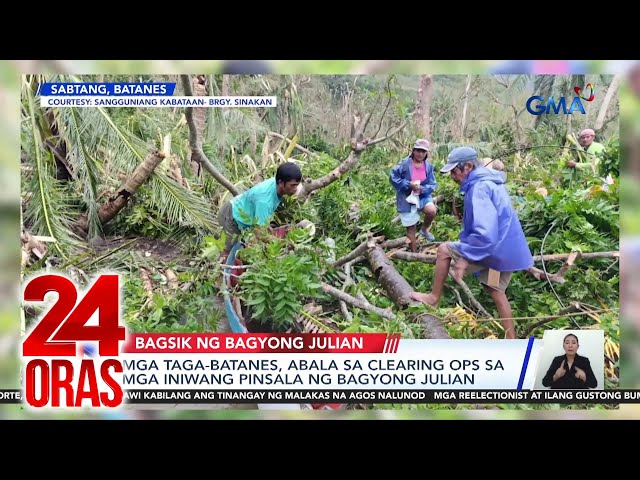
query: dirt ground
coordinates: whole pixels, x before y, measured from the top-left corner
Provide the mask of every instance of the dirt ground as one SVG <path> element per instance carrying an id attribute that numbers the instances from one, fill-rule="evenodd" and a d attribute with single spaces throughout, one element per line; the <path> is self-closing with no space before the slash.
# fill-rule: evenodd
<path id="1" fill-rule="evenodd" d="M 99 239 L 93 242 L 92 245 L 97 254 L 103 254 L 110 250 L 120 247 L 134 240 L 134 242 L 124 248 L 136 251 L 145 257 L 149 257 L 166 262 L 175 260 L 184 255 L 178 244 L 163 240 L 142 238 L 114 238 L 108 239 Z"/>

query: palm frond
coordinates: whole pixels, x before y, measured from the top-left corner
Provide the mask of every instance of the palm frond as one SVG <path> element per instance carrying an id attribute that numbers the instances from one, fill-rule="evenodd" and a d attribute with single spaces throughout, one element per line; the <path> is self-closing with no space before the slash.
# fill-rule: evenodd
<path id="1" fill-rule="evenodd" d="M 73 108 L 54 109 L 54 115 L 60 134 L 68 145 L 68 158 L 77 179 L 77 185 L 82 191 L 83 197 L 87 210 L 89 233 L 90 238 L 99 235 L 103 229 L 98 216 L 98 202 L 100 178 L 102 178 L 102 166 L 96 154 L 96 145 L 88 142 L 87 130 L 79 109 Z"/>
<path id="2" fill-rule="evenodd" d="M 77 262 L 75 266 L 91 274 L 103 271 L 117 272 L 126 273 L 131 271 L 132 267 L 135 269 L 143 258 L 135 250 L 136 239 L 125 242 L 114 248 L 102 251 L 96 251 L 91 255 L 79 262 Z"/>
<path id="3" fill-rule="evenodd" d="M 36 153 L 37 158 L 32 178 L 24 184 L 24 188 L 32 194 L 25 206 L 24 218 L 25 224 L 33 234 L 54 237 L 56 242 L 52 243 L 53 247 L 63 258 L 67 258 L 67 253 L 76 250 L 81 244 L 80 240 L 73 231 L 73 225 L 78 218 L 77 206 L 73 203 L 72 194 L 55 177 L 53 156 L 49 153 L 42 157 L 40 153 Z"/>
<path id="4" fill-rule="evenodd" d="M 178 226 L 170 229 L 166 236 L 166 240 L 171 244 L 177 246 L 180 250 L 185 251 L 198 246 L 202 243 L 202 240 L 207 234 L 201 231 L 196 230 L 195 234 L 193 229 L 188 227 Z"/>
<path id="5" fill-rule="evenodd" d="M 170 177 L 162 173 L 154 172 L 150 182 L 150 194 L 151 202 L 166 219 L 169 223 L 182 226 L 199 227 L 211 232 L 216 230 L 217 224 L 209 202 L 204 198 L 193 191 L 187 190 Z"/>
<path id="6" fill-rule="evenodd" d="M 258 136 L 264 135 L 268 130 L 266 126 L 262 124 L 256 110 L 255 109 L 233 108 L 228 109 L 212 108 L 207 124 L 204 136 L 204 141 L 208 143 L 214 143 L 226 150 L 231 145 L 238 145 L 244 143 L 255 131 Z"/>
<path id="7" fill-rule="evenodd" d="M 82 114 L 81 124 L 85 126 L 83 133 L 87 135 L 85 142 L 99 145 L 105 156 L 108 169 L 106 175 L 110 178 L 114 178 L 116 172 L 128 175 L 144 160 L 144 155 L 153 146 L 146 144 L 140 139 L 131 135 L 117 124 L 106 109 L 96 108 L 79 110 Z M 169 223 L 181 225 L 198 226 L 202 227 L 209 231 L 213 231 L 216 227 L 209 203 L 195 192 L 188 190 L 163 173 L 155 170 L 150 180 L 151 202 L 157 207 L 160 214 L 165 217 Z"/>
<path id="8" fill-rule="evenodd" d="M 54 174 L 55 162 L 53 155 L 50 150 L 46 148 L 39 123 L 43 114 L 41 109 L 36 109 L 36 97 L 32 89 L 32 85 L 25 81 L 22 91 L 29 115 L 30 135 L 24 139 L 31 147 L 35 160 L 32 180 L 26 184 L 31 194 L 25 213 L 25 222 L 35 234 L 51 236 L 56 239 L 54 247 L 62 257 L 67 258 L 64 246 L 75 247 L 79 246 L 79 238 L 73 233 L 72 224 L 76 219 L 72 213 L 76 209 L 72 202 L 72 194 L 57 181 Z"/>
<path id="9" fill-rule="evenodd" d="M 534 90 L 535 94 L 547 98 L 554 95 L 554 87 L 556 84 L 556 76 L 552 75 L 542 75 L 537 77 L 534 83 Z"/>
<path id="10" fill-rule="evenodd" d="M 507 99 L 518 97 L 524 92 L 531 95 L 533 92 L 537 92 L 534 79 L 536 80 L 542 78 L 523 74 L 521 75 L 498 75 L 494 77 L 496 86 L 501 85 L 500 91 L 500 95 L 505 94 Z"/>

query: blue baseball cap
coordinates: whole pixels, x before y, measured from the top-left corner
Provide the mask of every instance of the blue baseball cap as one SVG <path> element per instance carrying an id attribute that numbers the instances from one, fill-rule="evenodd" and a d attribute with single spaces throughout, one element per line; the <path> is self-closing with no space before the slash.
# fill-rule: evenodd
<path id="1" fill-rule="evenodd" d="M 452 170 L 462 162 L 471 161 L 477 159 L 478 155 L 475 149 L 468 147 L 457 147 L 452 150 L 448 156 L 447 162 L 440 170 L 441 173 L 447 173 Z"/>

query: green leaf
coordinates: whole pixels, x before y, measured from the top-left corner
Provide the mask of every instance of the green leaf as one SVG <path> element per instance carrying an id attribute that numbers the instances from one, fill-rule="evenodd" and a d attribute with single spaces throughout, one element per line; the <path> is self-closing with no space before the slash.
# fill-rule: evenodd
<path id="1" fill-rule="evenodd" d="M 263 303 L 259 303 L 255 310 L 255 315 L 258 317 L 260 317 L 264 311 L 265 307 L 265 304 Z"/>
<path id="2" fill-rule="evenodd" d="M 154 294 L 153 297 L 153 303 L 157 308 L 161 309 L 163 308 L 165 304 L 165 300 L 164 297 L 158 294 Z"/>

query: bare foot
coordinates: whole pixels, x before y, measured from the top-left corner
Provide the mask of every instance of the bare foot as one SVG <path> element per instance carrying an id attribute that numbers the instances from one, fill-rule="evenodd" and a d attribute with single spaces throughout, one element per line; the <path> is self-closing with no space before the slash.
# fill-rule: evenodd
<path id="1" fill-rule="evenodd" d="M 436 307 L 440 300 L 438 299 L 431 293 L 426 294 L 417 292 L 412 292 L 410 295 L 412 299 L 419 301 L 427 305 Z"/>

